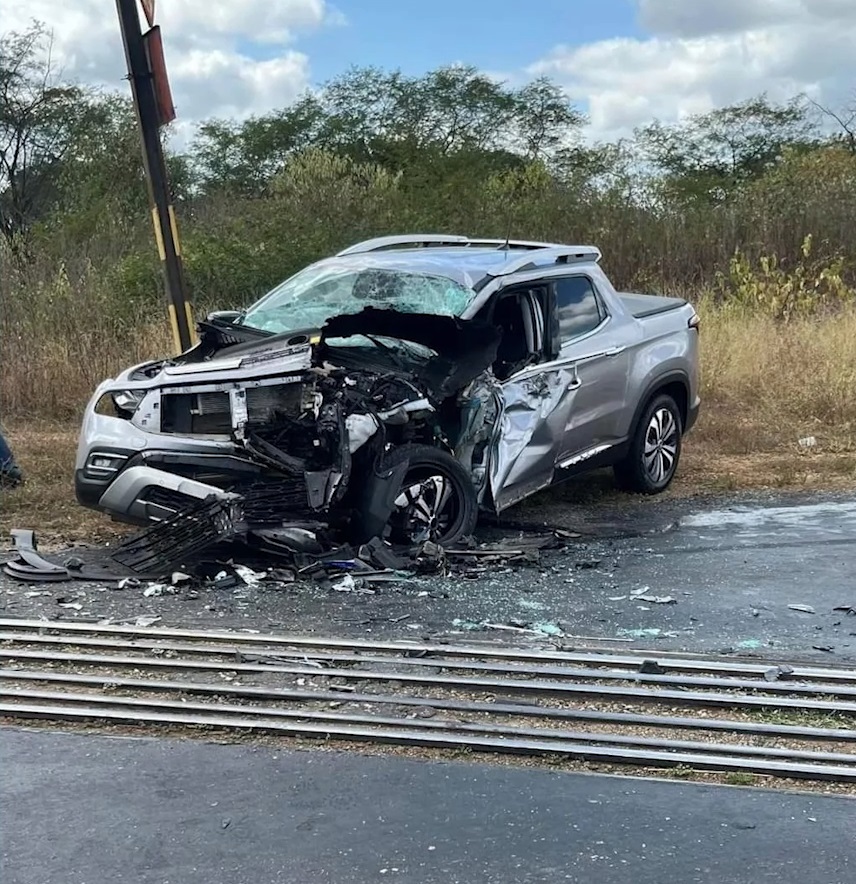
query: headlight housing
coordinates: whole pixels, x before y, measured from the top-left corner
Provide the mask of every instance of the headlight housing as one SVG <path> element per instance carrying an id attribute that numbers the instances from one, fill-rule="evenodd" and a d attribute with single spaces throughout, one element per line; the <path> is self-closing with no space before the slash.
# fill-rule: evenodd
<path id="1" fill-rule="evenodd" d="M 100 397 L 94 409 L 97 414 L 130 419 L 138 409 L 146 394 L 145 390 L 126 389 L 107 392 Z"/>
<path id="2" fill-rule="evenodd" d="M 139 407 L 145 395 L 145 390 L 123 390 L 116 391 L 111 394 L 114 404 L 119 411 L 133 415 Z"/>

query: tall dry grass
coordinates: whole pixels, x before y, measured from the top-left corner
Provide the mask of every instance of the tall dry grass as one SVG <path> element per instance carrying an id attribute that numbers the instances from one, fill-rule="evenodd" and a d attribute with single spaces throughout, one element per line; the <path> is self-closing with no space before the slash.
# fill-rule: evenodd
<path id="1" fill-rule="evenodd" d="M 701 353 L 704 416 L 698 434 L 723 453 L 732 455 L 791 450 L 804 436 L 814 436 L 827 452 L 853 451 L 856 414 L 856 312 L 852 307 L 821 317 L 795 319 L 786 324 L 746 307 L 731 305 L 717 306 L 704 298 L 698 306 L 702 318 Z"/>

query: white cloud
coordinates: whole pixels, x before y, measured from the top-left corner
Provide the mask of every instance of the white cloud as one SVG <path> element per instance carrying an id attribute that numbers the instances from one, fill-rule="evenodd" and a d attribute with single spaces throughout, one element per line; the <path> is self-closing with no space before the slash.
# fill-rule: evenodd
<path id="1" fill-rule="evenodd" d="M 164 49 L 174 99 L 180 119 L 184 124 L 213 116 L 242 117 L 288 104 L 310 85 L 309 58 L 291 45 L 302 35 L 327 26 L 344 24 L 344 16 L 324 0 L 162 0 L 156 3 L 156 23 L 163 27 Z M 54 0 L 3 0 L 2 32 L 26 29 L 34 19 L 44 23 L 53 35 L 52 56 L 65 77 L 80 83 L 127 90 L 125 63 L 114 4 L 108 0 L 77 0 L 73 3 L 59 3 Z"/>
<path id="2" fill-rule="evenodd" d="M 652 33 L 648 38 L 606 40 L 578 47 L 559 47 L 527 69 L 530 75 L 548 74 L 563 84 L 575 98 L 589 107 L 592 137 L 615 138 L 656 118 L 670 121 L 767 92 L 773 100 L 785 100 L 801 92 L 834 104 L 846 98 L 856 78 L 856 4 L 850 0 L 719 0 L 705 4 L 683 0 L 638 0 L 640 24 Z"/>

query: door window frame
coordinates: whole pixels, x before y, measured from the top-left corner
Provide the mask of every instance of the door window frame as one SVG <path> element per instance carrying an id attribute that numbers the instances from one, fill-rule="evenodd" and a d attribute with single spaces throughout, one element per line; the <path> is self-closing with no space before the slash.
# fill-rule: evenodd
<path id="1" fill-rule="evenodd" d="M 586 273 L 576 273 L 557 276 L 547 280 L 553 291 L 553 299 L 555 304 L 556 320 L 559 331 L 559 351 L 570 345 L 586 339 L 602 330 L 610 321 L 612 317 L 594 279 Z M 587 331 L 565 340 L 561 338 L 559 314 L 560 310 L 558 300 L 558 285 L 562 280 L 581 277 L 588 281 L 594 295 L 600 318 L 600 322 L 595 326 Z"/>

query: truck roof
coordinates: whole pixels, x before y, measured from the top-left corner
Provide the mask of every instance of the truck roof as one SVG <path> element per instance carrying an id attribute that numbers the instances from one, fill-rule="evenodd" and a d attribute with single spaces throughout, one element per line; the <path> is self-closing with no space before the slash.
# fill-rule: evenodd
<path id="1" fill-rule="evenodd" d="M 357 267 L 377 267 L 445 276 L 475 289 L 487 278 L 502 276 L 536 266 L 551 266 L 557 263 L 596 263 L 602 257 L 598 248 L 592 246 L 529 242 L 531 241 L 477 239 L 430 234 L 379 238 L 354 245 L 318 263 L 343 263 Z"/>

